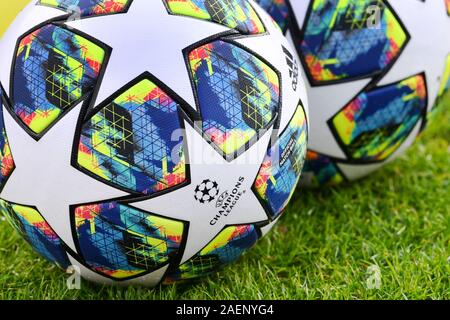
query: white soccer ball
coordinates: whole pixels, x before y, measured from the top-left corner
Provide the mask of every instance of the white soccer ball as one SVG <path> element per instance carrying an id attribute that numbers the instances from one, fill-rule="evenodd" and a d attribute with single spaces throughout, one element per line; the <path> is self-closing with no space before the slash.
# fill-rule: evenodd
<path id="1" fill-rule="evenodd" d="M 303 68 L 310 101 L 310 119 L 311 131 L 308 158 L 302 178 L 303 184 L 316 186 L 333 184 L 362 177 L 378 169 L 401 154 L 411 145 L 430 119 L 433 107 L 450 103 L 450 4 L 449 0 L 413 1 L 397 0 L 257 0 L 279 24 L 299 53 Z"/>
<path id="2" fill-rule="evenodd" d="M 307 130 L 307 102 L 305 88 L 297 69 L 294 52 L 271 18 L 251 0 L 118 0 L 112 1 L 42 0 L 31 2 L 19 15 L 0 42 L 0 80 L 2 87 L 0 206 L 2 211 L 39 254 L 65 268 L 73 265 L 84 278 L 107 284 L 140 284 L 150 286 L 203 276 L 234 260 L 266 233 L 283 211 L 293 193 L 302 169 L 306 152 Z"/>

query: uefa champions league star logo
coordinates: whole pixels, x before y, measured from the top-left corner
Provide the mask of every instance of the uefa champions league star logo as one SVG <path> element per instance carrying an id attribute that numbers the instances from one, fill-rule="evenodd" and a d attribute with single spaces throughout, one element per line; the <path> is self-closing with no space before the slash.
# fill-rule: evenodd
<path id="1" fill-rule="evenodd" d="M 206 179 L 196 187 L 194 196 L 196 200 L 203 204 L 212 202 L 218 196 L 219 192 L 219 190 L 217 182 Z"/>

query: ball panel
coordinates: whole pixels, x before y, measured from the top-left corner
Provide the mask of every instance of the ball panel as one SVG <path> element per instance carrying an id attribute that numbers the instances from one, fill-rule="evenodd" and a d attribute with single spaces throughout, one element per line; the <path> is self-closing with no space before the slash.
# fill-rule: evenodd
<path id="1" fill-rule="evenodd" d="M 241 225 L 239 226 L 231 226 L 226 228 L 221 232 L 202 250 L 192 258 L 179 266 L 176 270 L 170 271 L 164 281 L 167 284 L 178 281 L 201 277 L 211 274 L 217 271 L 222 267 L 236 260 L 248 249 L 252 247 L 257 241 L 259 237 L 256 227 L 253 225 Z"/>
<path id="2" fill-rule="evenodd" d="M 228 158 L 235 158 L 243 148 L 247 149 L 256 142 L 261 131 L 268 129 L 276 117 L 279 105 L 280 95 L 280 81 L 276 72 L 264 62 L 252 54 L 234 44 L 218 40 L 202 46 L 191 51 L 188 58 L 198 100 L 202 121 L 202 129 L 205 134 L 224 154 Z"/>
<path id="3" fill-rule="evenodd" d="M 13 80 L 13 94 L 12 98 L 14 111 L 24 124 L 36 134 L 44 132 L 48 127 L 61 118 L 64 112 L 74 106 L 86 95 L 93 91 L 102 68 L 105 57 L 105 52 L 101 47 L 75 32 L 56 25 L 49 24 L 32 32 L 24 37 L 19 43 L 14 67 Z"/>
<path id="4" fill-rule="evenodd" d="M 450 53 L 447 58 L 444 72 L 442 78 L 441 86 L 440 86 L 437 99 L 435 104 L 432 110 L 428 114 L 427 118 L 427 122 L 432 123 L 436 117 L 439 112 L 446 106 L 450 105 Z"/>
<path id="5" fill-rule="evenodd" d="M 6 130 L 3 115 L 4 110 L 3 103 L 3 99 L 2 90 L 0 87 L 0 191 L 13 171 L 15 166 L 6 132 Z"/>
<path id="6" fill-rule="evenodd" d="M 152 81 L 144 78 L 116 95 L 89 120 L 83 126 L 78 151 L 78 164 L 83 168 L 97 177 L 119 188 L 144 194 L 152 194 L 178 186 L 186 182 L 187 176 L 187 170 L 185 153 L 183 141 L 175 141 L 171 135 L 183 129 L 179 113 L 179 106 L 171 97 Z"/>
<path id="7" fill-rule="evenodd" d="M 306 160 L 301 179 L 301 183 L 312 187 L 329 186 L 336 185 L 345 181 L 345 178 L 334 161 L 327 156 L 310 150 L 308 150 Z"/>
<path id="8" fill-rule="evenodd" d="M 46 259 L 57 264 L 62 268 L 67 268 L 70 264 L 66 253 L 59 237 L 36 209 L 28 206 L 16 204 L 0 199 L 0 209 L 10 223 L 24 238 L 33 248 L 37 252 Z"/>
<path id="9" fill-rule="evenodd" d="M 66 11 L 70 13 L 79 14 L 83 17 L 100 15 L 107 14 L 120 13 L 126 11 L 132 0 L 65 0 L 39 0 L 38 4 L 49 6 L 60 9 Z"/>
<path id="10" fill-rule="evenodd" d="M 138 209 L 114 202 L 88 205 L 77 207 L 74 212 L 76 234 L 79 250 L 87 265 L 93 270 L 110 278 L 121 280 L 151 272 L 161 268 L 175 259 L 178 255 L 183 238 L 184 223 L 177 221 L 149 214 Z"/>
<path id="11" fill-rule="evenodd" d="M 286 129 L 281 135 L 279 139 L 268 151 L 257 177 L 254 185 L 254 189 L 266 208 L 271 219 L 276 219 L 282 212 L 285 208 L 294 192 L 301 174 L 306 154 L 307 126 L 306 115 L 302 106 L 298 105 L 297 111 Z"/>
<path id="12" fill-rule="evenodd" d="M 46 22 L 61 16 L 61 11 L 54 8 L 42 6 L 36 6 L 35 1 L 31 1 L 17 16 L 6 31 L 0 41 L 0 82 L 2 83 L 5 95 L 10 96 L 12 95 L 11 88 L 12 68 L 13 66 L 11 62 L 16 58 L 17 44 L 24 35 L 30 33 L 30 30 L 35 30 L 36 26 L 44 24 Z"/>
<path id="13" fill-rule="evenodd" d="M 210 21 L 221 24 L 232 29 L 236 29 L 243 34 L 258 34 L 266 32 L 264 26 L 253 8 L 247 0 L 229 0 L 225 1 L 221 0 L 215 0 L 211 1 L 203 0 L 165 0 L 168 8 L 171 13 Z"/>
<path id="14" fill-rule="evenodd" d="M 427 107 L 427 91 L 424 74 L 409 78 L 397 83 L 363 92 L 334 116 L 329 123 L 332 129 L 336 134 L 336 138 L 347 155 L 349 160 L 366 162 L 383 161 L 393 154 L 402 144 L 422 117 Z"/>
<path id="15" fill-rule="evenodd" d="M 256 0 L 257 3 L 268 12 L 278 25 L 284 33 L 288 30 L 289 13 L 289 8 L 286 0 Z"/>
<path id="16" fill-rule="evenodd" d="M 311 1 L 309 16 L 304 29 L 303 39 L 298 43 L 301 56 L 304 60 L 307 72 L 312 83 L 317 84 L 374 76 L 383 72 L 394 62 L 408 41 L 408 34 L 396 16 L 383 0 L 374 1 L 368 0 L 343 2 L 334 0 L 318 1 Z M 375 5 L 380 11 L 380 22 L 372 21 L 374 14 L 370 7 Z"/>

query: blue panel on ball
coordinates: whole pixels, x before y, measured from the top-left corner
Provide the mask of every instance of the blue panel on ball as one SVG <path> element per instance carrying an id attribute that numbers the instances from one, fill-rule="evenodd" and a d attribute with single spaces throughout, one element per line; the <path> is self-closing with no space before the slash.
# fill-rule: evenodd
<path id="1" fill-rule="evenodd" d="M 361 93 L 330 120 L 330 126 L 339 142 L 349 159 L 365 163 L 370 162 L 383 161 L 390 157 L 403 143 L 417 124 L 422 118 L 426 110 L 427 104 L 427 90 L 424 75 L 420 74 L 391 85 L 375 88 Z"/>
<path id="2" fill-rule="evenodd" d="M 306 71 L 313 82 L 321 84 L 334 81 L 345 80 L 372 76 L 380 74 L 392 64 L 402 51 L 408 40 L 408 35 L 401 23 L 391 8 L 387 6 L 385 0 L 350 0 L 346 1 L 334 0 L 313 0 L 310 6 L 310 12 L 304 27 L 304 35 L 302 41 L 297 43 L 298 47 L 307 67 Z"/>
<path id="3" fill-rule="evenodd" d="M 101 179 L 117 187 L 132 192 L 147 194 L 153 194 L 179 185 L 185 182 L 187 178 L 187 173 L 185 153 L 183 142 L 173 136 L 183 128 L 178 111 L 178 104 L 151 80 L 143 79 L 126 90 L 101 109 L 89 120 L 82 127 L 81 139 L 79 144 L 78 163 L 81 167 Z"/>
<path id="4" fill-rule="evenodd" d="M 234 44 L 222 41 L 214 41 L 193 50 L 189 55 L 189 60 L 199 105 L 202 122 L 202 129 L 206 136 L 228 157 L 237 157 L 242 148 L 248 147 L 256 142 L 259 134 L 273 123 L 278 111 L 280 96 L 279 88 L 280 82 L 278 75 L 272 68 L 252 54 Z"/>
<path id="5" fill-rule="evenodd" d="M 256 192 L 263 202 L 265 206 L 269 208 L 269 213 L 272 219 L 277 218 L 285 208 L 294 192 L 300 177 L 306 155 L 307 145 L 307 122 L 305 113 L 301 105 L 299 105 L 295 114 L 287 128 L 282 134 L 277 142 L 269 149 L 265 159 L 259 172 L 254 187 Z"/>
<path id="6" fill-rule="evenodd" d="M 72 31 L 59 26 L 50 24 L 42 27 L 25 36 L 19 43 L 15 59 L 13 78 L 13 110 L 26 126 L 35 134 L 41 134 L 63 116 L 64 112 L 75 105 L 86 95 L 92 92 L 95 86 L 101 70 L 105 56 L 104 50 L 98 45 Z"/>
<path id="7" fill-rule="evenodd" d="M 255 0 L 259 5 L 266 10 L 284 32 L 288 29 L 289 16 L 289 8 L 287 2 L 289 0 Z"/>
<path id="8" fill-rule="evenodd" d="M 79 206 L 75 210 L 75 226 L 80 252 L 89 267 L 101 274 L 119 280 L 123 280 L 156 270 L 166 265 L 177 256 L 182 240 L 185 225 L 181 222 L 155 216 L 126 205 L 115 202 Z"/>
<path id="9" fill-rule="evenodd" d="M 15 204 L 4 200 L 0 200 L 0 209 L 12 225 L 26 240 L 34 249 L 37 252 L 48 260 L 57 264 L 64 269 L 70 265 L 70 262 L 62 245 L 62 241 L 59 237 L 36 209 L 26 206 Z"/>

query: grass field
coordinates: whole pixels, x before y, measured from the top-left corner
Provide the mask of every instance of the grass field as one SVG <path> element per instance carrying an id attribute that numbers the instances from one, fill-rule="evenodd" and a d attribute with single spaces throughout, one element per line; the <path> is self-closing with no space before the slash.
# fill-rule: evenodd
<path id="1" fill-rule="evenodd" d="M 228 267 L 219 274 L 190 285 L 163 286 L 155 289 L 100 287 L 83 282 L 80 290 L 67 291 L 65 274 L 36 255 L 5 221 L 0 221 L 0 299 L 226 299 L 370 299 L 374 298 L 391 299 L 450 299 L 450 291 L 450 113 L 448 109 L 438 117 L 438 121 L 427 131 L 407 154 L 374 175 L 357 183 L 321 191 L 299 191 L 281 221 L 270 234 L 236 263 Z M 373 266 L 379 270 L 381 282 L 379 288 L 369 289 L 367 280 L 374 276 Z"/>
<path id="2" fill-rule="evenodd" d="M 322 191 L 299 190 L 289 207 L 286 214 L 272 232 L 235 264 L 224 269 L 221 273 L 190 285 L 171 285 L 153 289 L 101 287 L 82 282 L 81 290 L 68 290 L 66 286 L 67 275 L 37 256 L 23 240 L 18 236 L 3 218 L 0 222 L 0 299 L 377 299 L 450 299 L 450 111 L 448 107 L 437 120 L 405 155 L 382 170 L 359 182 Z M 380 285 L 373 289 L 367 282 L 379 273 Z"/>

